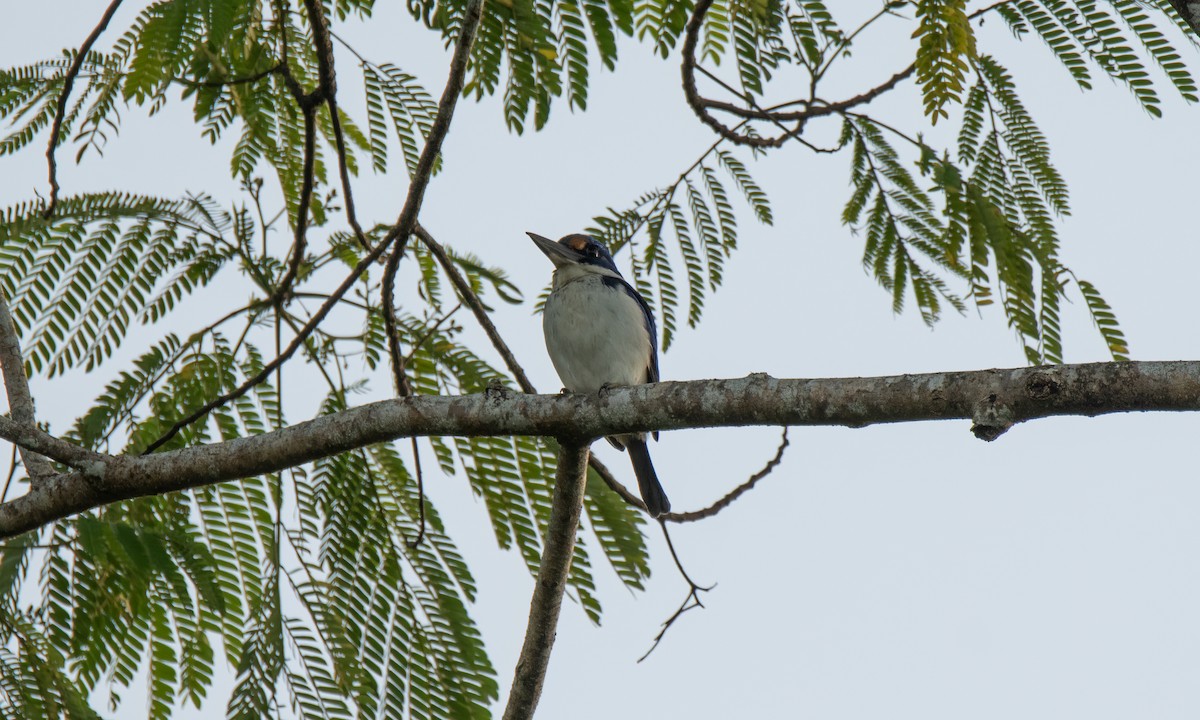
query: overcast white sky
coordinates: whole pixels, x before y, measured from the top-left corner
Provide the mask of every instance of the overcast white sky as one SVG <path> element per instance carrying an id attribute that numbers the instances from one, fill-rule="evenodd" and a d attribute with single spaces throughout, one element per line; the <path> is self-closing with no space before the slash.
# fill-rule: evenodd
<path id="1" fill-rule="evenodd" d="M 697 582 L 719 584 L 644 663 L 635 662 L 686 592 L 659 535 L 651 536 L 655 573 L 645 593 L 627 593 L 596 556 L 604 622 L 594 628 L 574 604 L 564 611 L 540 718 L 795 717 L 847 720 L 874 718 L 1194 718 L 1200 711 L 1200 506 L 1196 415 L 1146 415 L 1030 422 L 989 444 L 974 439 L 965 420 L 851 430 L 796 428 L 784 464 L 760 487 L 714 519 L 674 529 L 677 546 Z M 914 314 L 892 315 L 889 297 L 860 268 L 861 241 L 838 222 L 848 190 L 846 157 L 815 157 L 797 146 L 751 166 L 775 204 L 776 225 L 765 228 L 741 213 L 741 245 L 698 330 L 684 330 L 661 363 L 663 379 L 728 377 L 763 371 L 782 377 L 875 375 L 1022 365 L 1023 355 L 998 311 L 948 317 L 932 332 Z M 1164 92 L 1166 119 L 1152 121 L 1123 90 L 1098 77 L 1096 91 L 1081 94 L 1038 40 L 1016 44 L 994 20 L 981 33 L 981 47 L 1010 66 L 1072 189 L 1074 216 L 1061 225 L 1066 264 L 1097 284 L 1118 313 L 1136 359 L 1200 358 L 1195 322 L 1197 111 Z M 643 191 L 669 183 L 712 139 L 682 102 L 676 57 L 665 63 L 627 42 L 617 72 L 594 75 L 588 113 L 571 113 L 559 102 L 546 132 L 519 137 L 506 133 L 498 101 L 462 102 L 445 149 L 446 169 L 430 187 L 421 221 L 443 242 L 505 267 L 530 299 L 546 284 L 551 266 L 523 235 L 528 229 L 554 238 L 579 229 L 607 206 L 623 207 Z M 193 189 L 232 199 L 226 152 L 212 151 L 189 120 L 191 108 L 178 104 L 152 123 L 135 107 L 103 160 L 62 168 L 64 192 L 114 186 L 171 196 Z M 532 583 L 517 555 L 498 551 L 482 505 L 461 477 L 432 481 L 430 491 L 482 586 L 475 612 L 506 692 L 524 628 Z M 677 509 L 701 508 L 758 469 L 775 452 L 777 429 L 668 432 L 653 450 L 660 476 Z M 81 42 L 101 12 L 101 2 L 11 3 L 0 36 L 0 65 L 28 62 Z M 381 2 L 374 23 L 341 31 L 365 56 L 415 72 L 436 96 L 444 80 L 446 57 L 436 36 L 416 28 L 395 2 Z M 864 36 L 845 86 L 855 92 L 877 82 L 912 57 L 905 28 Z M 541 390 L 560 387 L 542 345 L 540 322 L 528 306 L 501 309 L 496 320 Z M 40 410 L 60 431 L 102 384 L 102 377 L 78 375 L 35 385 Z M 44 162 L 37 148 L 0 164 L 0 202 L 7 206 L 46 189 Z M 407 180 L 396 161 L 389 178 L 365 177 L 356 184 L 361 219 L 395 218 Z M 1108 359 L 1080 301 L 1063 312 L 1068 362 Z M 872 108 L 913 132 L 923 130 L 911 84 Z M 351 63 L 340 55 L 342 106 L 363 117 Z M 625 458 L 599 443 L 597 451 L 622 477 L 631 478 Z M 112 22 L 109 39 L 120 33 L 141 3 L 132 3 Z M 173 320 L 181 329 L 205 316 L 202 302 Z M 140 717 L 145 705 L 129 695 L 117 718 Z M 303 418 L 311 398 L 287 397 L 293 421 Z"/>

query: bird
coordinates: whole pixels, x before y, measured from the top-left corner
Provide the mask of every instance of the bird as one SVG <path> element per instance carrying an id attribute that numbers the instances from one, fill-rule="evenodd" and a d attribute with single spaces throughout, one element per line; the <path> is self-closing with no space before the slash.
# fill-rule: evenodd
<path id="1" fill-rule="evenodd" d="M 547 349 L 553 364 L 566 390 L 575 393 L 596 393 L 613 386 L 629 386 L 659 381 L 656 323 L 649 306 L 633 286 L 622 277 L 607 247 L 587 234 L 570 234 L 557 241 L 529 232 L 527 234 L 554 265 L 551 292 L 544 306 L 543 327 Z M 644 504 L 652 517 L 659 518 L 670 511 L 670 503 L 659 481 L 647 448 L 647 432 L 620 434 L 606 438 L 617 450 L 628 451 Z"/>

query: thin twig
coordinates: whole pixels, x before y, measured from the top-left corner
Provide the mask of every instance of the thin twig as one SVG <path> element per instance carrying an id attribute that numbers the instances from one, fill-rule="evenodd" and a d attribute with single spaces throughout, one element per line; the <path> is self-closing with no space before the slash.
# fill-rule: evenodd
<path id="1" fill-rule="evenodd" d="M 37 423 L 34 401 L 30 392 L 17 330 L 4 294 L 0 290 L 0 371 L 3 375 L 10 412 L 13 420 L 17 423 L 35 428 Z M 31 482 L 54 474 L 54 468 L 46 458 L 32 451 L 22 447 L 20 451 L 21 459 Z"/>
<path id="2" fill-rule="evenodd" d="M 178 77 L 172 78 L 172 82 L 189 87 L 199 88 L 204 87 L 228 87 L 246 84 L 253 84 L 281 71 L 284 66 L 280 63 L 265 70 L 247 76 L 214 80 L 193 80 L 188 78 Z"/>
<path id="3" fill-rule="evenodd" d="M 275 303 L 280 303 L 285 300 L 299 274 L 307 244 L 307 235 L 308 221 L 313 190 L 315 182 L 315 163 L 316 107 L 301 105 L 304 119 L 304 152 L 301 193 L 299 199 L 293 245 L 287 269 L 274 294 Z"/>
<path id="4" fill-rule="evenodd" d="M 680 606 L 668 619 L 663 622 L 661 629 L 654 639 L 650 648 L 638 659 L 638 663 L 644 661 L 659 645 L 673 624 L 685 613 L 693 609 L 704 607 L 700 599 L 700 593 L 711 591 L 717 585 L 700 586 L 692 579 L 685 569 L 674 546 L 670 533 L 665 523 L 660 518 L 660 524 L 670 552 L 677 569 L 689 587 L 688 592 Z"/>
<path id="5" fill-rule="evenodd" d="M 287 270 L 276 289 L 274 298 L 277 303 L 286 299 L 292 285 L 297 279 L 307 245 L 307 233 L 312 195 L 315 183 L 315 156 L 316 116 L 319 105 L 327 102 L 336 118 L 336 76 L 333 64 L 332 44 L 323 8 L 318 0 L 304 0 L 318 60 L 318 88 L 306 94 L 293 76 L 285 62 L 280 65 L 282 77 L 304 115 L 304 153 L 301 191 L 299 201 L 293 246 Z M 339 161 L 345 162 L 344 145 L 339 148 Z"/>
<path id="6" fill-rule="evenodd" d="M 412 388 L 407 376 L 405 359 L 401 352 L 398 322 L 395 307 L 395 278 L 398 271 L 399 261 L 405 246 L 397 245 L 389 257 L 383 276 L 381 291 L 381 304 L 395 389 L 398 396 L 405 397 L 412 395 Z"/>
<path id="7" fill-rule="evenodd" d="M 685 95 L 688 103 L 698 117 L 717 132 L 722 138 L 734 143 L 759 148 L 776 148 L 801 134 L 808 119 L 835 114 L 869 102 L 911 76 L 915 70 L 915 64 L 911 65 L 877 86 L 845 100 L 829 103 L 815 98 L 811 101 L 797 100 L 783 105 L 802 104 L 804 109 L 784 112 L 778 109 L 762 109 L 749 93 L 740 92 L 709 71 L 698 65 L 695 53 L 704 16 L 713 0 L 699 0 L 686 27 L 681 68 Z M 763 137 L 737 132 L 744 123 L 732 128 L 719 121 L 708 110 L 719 110 L 736 116 L 745 120 L 762 120 L 772 122 L 783 131 L 775 137 Z M 696 88 L 695 75 L 698 71 L 750 106 L 745 108 L 734 104 L 702 97 Z M 782 126 L 784 122 L 792 122 L 796 125 L 791 128 Z M 819 77 L 819 72 L 814 79 L 814 86 Z"/>
<path id="8" fill-rule="evenodd" d="M 336 152 L 338 160 L 339 174 L 342 185 L 344 201 L 344 209 L 348 223 L 351 227 L 361 247 L 366 251 L 370 251 L 370 244 L 357 218 L 355 204 L 349 175 L 346 146 L 338 109 L 335 97 L 331 96 L 326 100 L 330 114 L 332 128 L 334 133 Z"/>
<path id="9" fill-rule="evenodd" d="M 411 541 L 406 541 L 410 549 L 418 547 L 424 539 L 426 532 L 426 520 L 425 499 L 423 475 L 418 440 L 416 436 L 411 437 L 411 443 L 414 459 L 414 463 L 417 481 L 419 514 L 419 529 L 416 538 Z"/>
<path id="10" fill-rule="evenodd" d="M 461 299 L 470 309 L 523 392 L 536 395 L 536 389 L 493 323 L 486 308 L 467 280 L 455 265 L 444 247 L 434 239 L 424 227 L 418 223 L 414 229 L 414 233 L 439 263 L 457 291 Z"/>
<path id="11" fill-rule="evenodd" d="M 57 202 L 60 188 L 57 178 L 57 170 L 56 151 L 66 112 L 67 103 L 75 81 L 88 54 L 101 33 L 105 30 L 121 4 L 122 0 L 112 0 L 98 23 L 82 44 L 64 78 L 63 87 L 58 98 L 54 120 L 52 125 L 46 153 L 49 181 L 51 188 L 47 206 L 44 212 L 44 218 L 48 219 L 53 215 Z"/>
<path id="12" fill-rule="evenodd" d="M 771 473 L 781 462 L 786 449 L 790 443 L 788 436 L 788 427 L 784 426 L 781 441 L 773 458 L 759 471 L 754 474 L 747 480 L 713 504 L 700 510 L 680 513 L 669 513 L 662 519 L 677 523 L 692 522 L 714 516 L 737 500 L 740 496 L 752 489 L 757 483 Z"/>
<path id="13" fill-rule="evenodd" d="M 561 441 L 552 508 L 544 537 L 543 552 L 534 588 L 528 623 L 503 719 L 508 720 L 525 720 L 532 718 L 540 697 L 556 633 L 563 595 L 566 587 L 575 546 L 586 481 L 586 462 L 589 452 L 586 445 L 575 442 Z"/>
<path id="14" fill-rule="evenodd" d="M 462 89 L 471 45 L 481 17 L 483 0 L 471 0 L 464 15 L 460 33 L 451 62 L 449 77 L 440 100 L 438 111 L 414 173 L 404 207 L 396 223 L 368 255 L 363 257 L 280 355 L 263 367 L 260 372 L 234 390 L 211 401 L 176 423 L 148 447 L 145 453 L 152 452 L 177 435 L 179 431 L 204 417 L 213 410 L 243 395 L 270 376 L 274 369 L 290 359 L 343 296 L 358 280 L 367 269 L 375 262 L 399 239 L 398 247 L 403 247 L 412 232 L 434 164 L 450 126 L 455 106 Z"/>
<path id="15" fill-rule="evenodd" d="M 736 144 L 760 148 L 780 146 L 787 139 L 786 135 L 780 138 L 764 138 L 736 132 L 715 118 L 708 110 L 696 87 L 695 72 L 697 65 L 695 54 L 704 17 L 713 4 L 713 0 L 698 0 L 685 27 L 685 36 L 682 54 L 681 72 L 685 97 L 689 105 L 698 118 L 725 139 Z"/>
<path id="16" fill-rule="evenodd" d="M 411 361 L 426 341 L 436 333 L 440 327 L 452 318 L 462 307 L 462 302 L 459 302 L 448 312 L 444 315 L 418 339 L 414 342 L 409 352 L 404 359 L 405 364 Z"/>
<path id="17" fill-rule="evenodd" d="M 0 491 L 0 506 L 7 500 L 8 493 L 12 480 L 14 479 L 17 462 L 18 446 L 14 444 L 12 450 L 12 454 L 10 460 L 10 467 L 5 480 L 2 491 Z"/>

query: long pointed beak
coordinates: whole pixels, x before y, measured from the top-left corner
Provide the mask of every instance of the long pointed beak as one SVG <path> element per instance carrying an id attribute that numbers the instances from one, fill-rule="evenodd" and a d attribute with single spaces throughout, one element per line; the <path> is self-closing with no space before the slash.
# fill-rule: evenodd
<path id="1" fill-rule="evenodd" d="M 557 268 L 578 263 L 582 258 L 581 254 L 557 242 L 531 232 L 526 233 Z"/>

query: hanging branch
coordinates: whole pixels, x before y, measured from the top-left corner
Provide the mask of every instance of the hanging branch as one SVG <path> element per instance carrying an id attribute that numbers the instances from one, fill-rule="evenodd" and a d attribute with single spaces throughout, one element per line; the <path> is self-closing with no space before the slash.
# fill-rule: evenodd
<path id="1" fill-rule="evenodd" d="M 788 427 L 784 426 L 781 441 L 774 456 L 761 470 L 750 476 L 750 478 L 708 507 L 695 511 L 679 513 L 669 513 L 662 518 L 667 521 L 681 523 L 698 521 L 715 515 L 730 505 L 742 495 L 750 490 L 761 480 L 771 473 L 781 462 L 786 449 L 790 443 L 788 436 Z"/>
<path id="2" fill-rule="evenodd" d="M 705 607 L 700 598 L 700 593 L 711 591 L 717 585 L 702 586 L 696 583 L 687 572 L 675 548 L 668 528 L 660 517 L 660 524 L 670 553 L 678 571 L 689 587 L 683 602 L 669 618 L 663 622 L 660 631 L 653 640 L 651 647 L 636 661 L 640 663 L 650 656 L 659 645 L 675 622 L 684 614 L 693 609 Z"/>

